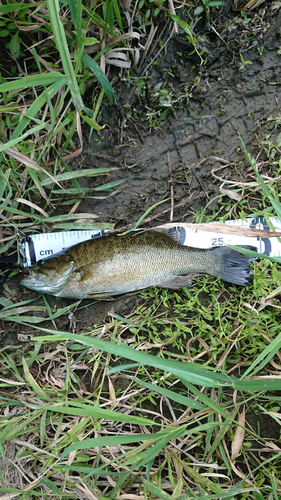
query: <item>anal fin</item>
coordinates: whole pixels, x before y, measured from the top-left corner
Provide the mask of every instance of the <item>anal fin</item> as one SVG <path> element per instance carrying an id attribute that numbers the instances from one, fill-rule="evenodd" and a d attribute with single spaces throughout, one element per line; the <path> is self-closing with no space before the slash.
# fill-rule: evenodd
<path id="1" fill-rule="evenodd" d="M 157 285 L 158 286 L 164 288 L 168 288 L 176 290 L 179 289 L 190 286 L 192 282 L 189 277 L 185 276 L 177 275 L 179 276 L 175 276 L 168 280 L 164 282 Z"/>

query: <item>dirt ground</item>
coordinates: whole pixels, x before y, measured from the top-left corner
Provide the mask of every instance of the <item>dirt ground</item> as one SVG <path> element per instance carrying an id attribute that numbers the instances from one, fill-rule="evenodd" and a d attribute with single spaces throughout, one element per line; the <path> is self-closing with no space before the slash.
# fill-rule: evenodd
<path id="1" fill-rule="evenodd" d="M 113 196 L 94 204 L 94 210 L 101 220 L 112 221 L 118 227 L 136 222 L 149 206 L 171 196 L 171 185 L 173 185 L 173 199 L 175 206 L 173 217 L 175 221 L 187 221 L 210 200 L 220 194 L 220 183 L 211 172 L 231 162 L 230 168 L 224 168 L 215 174 L 223 178 L 246 182 L 248 178 L 246 162 L 241 152 L 240 133 L 248 150 L 255 155 L 258 143 L 275 129 L 275 137 L 279 133 L 276 120 L 280 114 L 280 55 L 277 51 L 281 41 L 281 12 L 263 21 L 263 26 L 251 26 L 248 30 L 246 42 L 245 26 L 235 25 L 230 15 L 217 19 L 217 28 L 221 37 L 209 42 L 212 32 L 202 33 L 201 37 L 211 50 L 206 66 L 196 66 L 194 61 L 185 57 L 184 46 L 181 35 L 174 35 L 167 47 L 167 53 L 159 56 L 147 82 L 143 96 L 138 96 L 134 87 L 126 87 L 121 80 L 117 87 L 118 113 L 111 108 L 104 109 L 102 121 L 109 124 L 101 133 L 101 145 L 97 146 L 96 137 L 92 137 L 84 151 L 83 166 L 112 166 L 121 168 L 111 178 L 132 177 L 120 191 Z M 157 128 L 149 127 L 146 115 L 150 110 L 161 107 L 155 95 L 158 85 L 168 90 L 171 103 L 181 95 L 185 85 L 189 82 L 191 95 L 170 107 L 168 113 L 161 124 L 158 119 Z M 159 215 L 152 224 L 170 220 L 170 212 L 162 213 L 171 206 L 171 200 L 158 208 Z M 240 53 L 248 64 L 242 67 Z M 218 207 L 214 201 L 209 211 Z M 243 46 L 239 51 L 239 40 Z M 235 163 L 235 176 L 232 170 Z"/>

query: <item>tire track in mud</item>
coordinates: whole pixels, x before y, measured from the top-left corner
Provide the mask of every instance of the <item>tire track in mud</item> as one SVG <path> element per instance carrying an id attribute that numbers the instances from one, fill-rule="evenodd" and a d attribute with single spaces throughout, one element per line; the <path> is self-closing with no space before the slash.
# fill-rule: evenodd
<path id="1" fill-rule="evenodd" d="M 103 139 L 99 148 L 93 139 L 85 153 L 84 168 L 88 166 L 119 166 L 119 170 L 112 175 L 112 180 L 132 176 L 132 178 L 112 196 L 96 202 L 91 202 L 91 207 L 102 221 L 113 221 L 117 227 L 136 222 L 149 207 L 170 196 L 172 181 L 175 205 L 186 199 L 186 205 L 174 210 L 175 220 L 190 220 L 194 211 L 206 205 L 208 201 L 219 194 L 219 182 L 215 182 L 211 170 L 219 167 L 220 162 L 213 159 L 219 156 L 226 163 L 237 162 L 236 175 L 239 180 L 246 181 L 248 166 L 245 158 L 241 153 L 240 134 L 248 150 L 255 156 L 258 143 L 268 134 L 272 134 L 272 140 L 278 136 L 280 124 L 280 97 L 281 77 L 280 56 L 278 52 L 279 43 L 277 34 L 281 20 L 281 12 L 271 20 L 271 25 L 261 44 L 260 51 L 250 51 L 244 54 L 244 59 L 252 62 L 241 68 L 240 57 L 228 62 L 229 52 L 225 47 L 225 54 L 201 71 L 202 91 L 190 100 L 189 110 L 176 111 L 178 119 L 170 118 L 163 123 L 160 130 L 145 130 L 141 120 L 133 126 L 130 118 L 126 117 L 126 108 L 121 120 L 117 113 L 111 117 L 110 128 L 101 132 Z M 155 213 L 160 213 L 170 206 L 168 202 L 159 206 Z M 86 200 L 81 203 L 81 209 L 87 211 L 89 204 Z M 156 223 L 169 220 L 166 212 Z M 232 169 L 225 169 L 224 175 L 233 175 Z M 161 73 L 156 71 L 157 78 L 161 78 Z M 124 95 L 124 103 L 127 107 L 127 99 Z M 118 106 L 122 108 L 122 100 Z M 155 80 L 153 86 L 159 82 Z"/>

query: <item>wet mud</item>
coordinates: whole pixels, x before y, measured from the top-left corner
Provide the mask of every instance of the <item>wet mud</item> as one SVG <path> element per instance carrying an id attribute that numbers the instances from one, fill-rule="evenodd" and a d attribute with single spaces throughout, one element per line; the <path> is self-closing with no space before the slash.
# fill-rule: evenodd
<path id="1" fill-rule="evenodd" d="M 149 207 L 168 198 L 172 198 L 155 209 L 150 225 L 155 225 L 159 222 L 192 220 L 195 213 L 217 196 L 221 196 L 220 187 L 222 183 L 217 177 L 242 182 L 249 180 L 249 165 L 241 149 L 240 134 L 248 151 L 255 156 L 260 141 L 270 135 L 273 140 L 278 134 L 278 117 L 280 113 L 280 83 L 281 79 L 280 56 L 277 49 L 280 41 L 276 32 L 281 20 L 280 13 L 271 22 L 261 41 L 259 33 L 257 45 L 243 52 L 244 68 L 239 55 L 229 48 L 230 44 L 224 39 L 224 54 L 204 66 L 195 68 L 189 61 L 176 55 L 179 50 L 176 37 L 172 39 L 167 57 L 161 55 L 147 83 L 145 96 L 135 96 L 136 89 L 129 88 L 117 90 L 117 113 L 110 107 L 103 110 L 102 120 L 109 125 L 90 140 L 84 135 L 85 143 L 82 162 L 83 167 L 119 167 L 111 176 L 110 180 L 132 177 L 113 194 L 100 201 L 82 202 L 81 209 L 94 211 L 101 221 L 113 222 L 116 228 L 135 223 Z M 183 75 L 185 81 L 198 79 L 197 84 L 191 85 L 190 95 L 181 105 L 161 108 L 168 113 L 162 123 L 158 118 L 157 125 L 148 120 L 148 110 L 154 104 L 153 91 L 159 83 L 170 91 L 170 102 L 181 92 Z M 177 67 L 177 75 L 165 79 L 163 75 L 170 64 Z M 209 208 L 209 213 L 218 206 L 215 199 Z M 175 205 L 171 215 L 171 202 Z"/>

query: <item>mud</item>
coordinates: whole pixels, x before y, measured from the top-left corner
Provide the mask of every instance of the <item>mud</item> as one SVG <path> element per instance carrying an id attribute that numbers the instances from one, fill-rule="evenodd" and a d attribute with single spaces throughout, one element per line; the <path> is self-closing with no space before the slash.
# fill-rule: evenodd
<path id="1" fill-rule="evenodd" d="M 277 33 L 281 18 L 279 14 L 270 21 L 270 27 L 262 34 L 257 32 L 257 40 L 251 40 L 253 47 L 243 52 L 243 60 L 250 64 L 242 65 L 240 56 L 226 39 L 219 41 L 224 53 L 204 66 L 195 68 L 187 59 L 178 56 L 180 42 L 174 37 L 168 47 L 167 57 L 160 55 L 148 81 L 143 96 L 137 96 L 135 88 L 123 89 L 121 80 L 116 91 L 118 102 L 118 113 L 110 107 L 103 110 L 102 120 L 109 125 L 90 141 L 84 134 L 83 167 L 120 167 L 110 176 L 112 180 L 133 177 L 113 195 L 98 202 L 83 202 L 80 209 L 94 211 L 101 221 L 112 221 L 117 228 L 135 222 L 152 205 L 171 197 L 174 207 L 172 217 L 174 221 L 188 221 L 213 198 L 220 196 L 220 183 L 211 172 L 230 163 L 230 168 L 224 168 L 216 175 L 245 183 L 249 178 L 249 166 L 241 150 L 240 134 L 249 152 L 255 156 L 259 142 L 267 135 L 277 136 L 280 111 L 280 54 L 276 53 L 280 42 Z M 155 103 L 153 91 L 160 84 L 169 90 L 171 104 L 181 90 L 184 82 L 194 82 L 197 77 L 197 83 L 191 85 L 190 96 L 170 106 L 160 108 L 167 113 L 162 123 L 159 117 L 156 125 L 148 120 L 148 111 Z M 168 221 L 171 217 L 171 199 L 158 207 L 152 214 L 159 214 L 152 223 Z M 163 78 L 166 69 L 177 66 L 175 77 Z M 208 210 L 217 209 L 217 201 L 214 200 Z"/>

